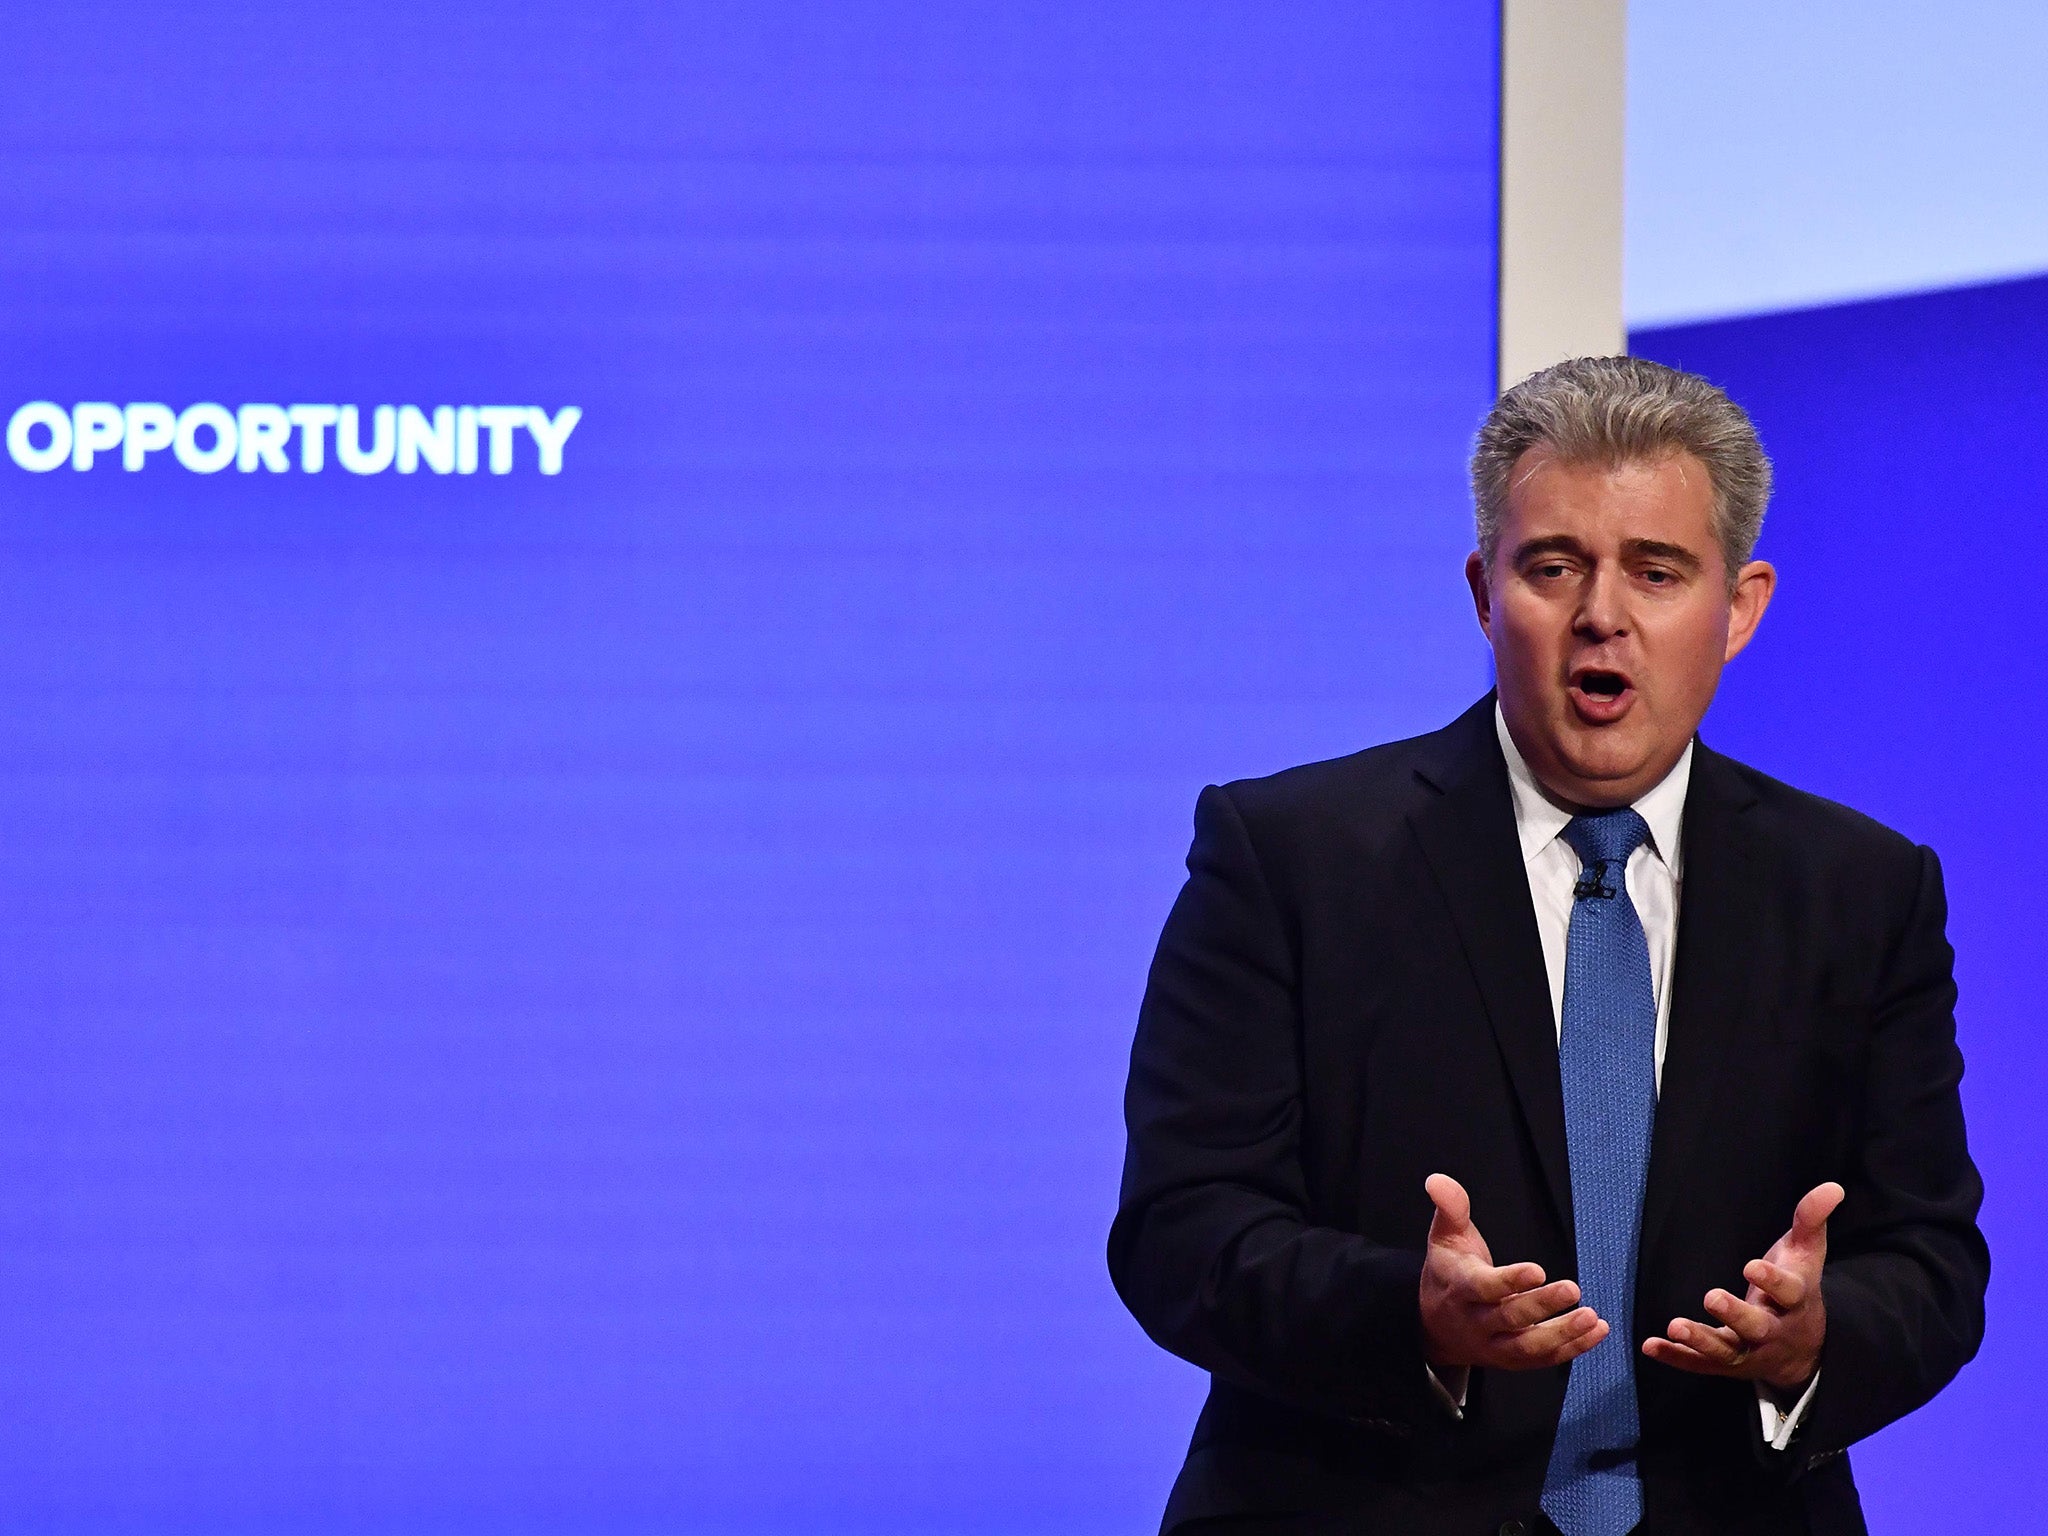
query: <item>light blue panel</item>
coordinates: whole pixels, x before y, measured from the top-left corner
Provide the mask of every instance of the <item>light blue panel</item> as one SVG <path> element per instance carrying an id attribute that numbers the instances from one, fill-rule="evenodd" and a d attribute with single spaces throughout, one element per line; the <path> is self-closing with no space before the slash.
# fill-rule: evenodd
<path id="1" fill-rule="evenodd" d="M 2048 10 L 2032 0 L 1869 1 L 1633 0 L 1629 6 L 1626 310 L 1631 326 L 1786 308 L 2048 270 L 2048 96 L 2039 83 L 2048 52 Z"/>

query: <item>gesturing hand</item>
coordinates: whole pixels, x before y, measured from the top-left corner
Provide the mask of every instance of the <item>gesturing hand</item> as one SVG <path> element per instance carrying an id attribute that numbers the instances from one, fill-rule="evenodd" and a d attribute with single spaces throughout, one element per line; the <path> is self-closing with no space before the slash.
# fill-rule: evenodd
<path id="1" fill-rule="evenodd" d="M 1694 1373 L 1759 1381 L 1781 1392 L 1806 1384 L 1817 1368 L 1827 1325 L 1820 1281 L 1827 1245 L 1827 1221 L 1846 1194 L 1840 1185 L 1829 1181 L 1811 1190 L 1798 1203 L 1791 1227 L 1761 1259 L 1751 1261 L 1743 1271 L 1750 1288 L 1741 1301 L 1725 1290 L 1709 1290 L 1704 1299 L 1705 1310 L 1724 1325 L 1717 1328 L 1683 1318 L 1673 1320 L 1663 1337 L 1648 1338 L 1641 1348 L 1652 1360 Z"/>
<path id="2" fill-rule="evenodd" d="M 1488 1246 L 1470 1219 L 1470 1199 L 1461 1185 L 1447 1175 L 1433 1174 L 1424 1185 L 1435 1207 L 1420 1284 L 1420 1305 L 1426 1360 L 1437 1368 L 1485 1367 L 1514 1370 L 1535 1369 L 1564 1363 L 1588 1351 L 1608 1335 L 1608 1324 L 1588 1308 L 1577 1306 L 1580 1290 L 1571 1280 L 1547 1284 L 1544 1270 L 1533 1262 L 1494 1267 Z"/>

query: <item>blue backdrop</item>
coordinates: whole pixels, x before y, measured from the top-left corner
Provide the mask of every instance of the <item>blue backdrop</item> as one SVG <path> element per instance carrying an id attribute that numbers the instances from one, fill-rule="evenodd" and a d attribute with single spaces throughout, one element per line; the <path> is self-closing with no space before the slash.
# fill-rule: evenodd
<path id="1" fill-rule="evenodd" d="M 1469 539 L 1460 463 L 1492 390 L 1497 20 L 1495 5 L 397 5 L 69 5 L 14 19 L 0 104 L 0 413 L 32 404 L 0 480 L 0 1529 L 25 1532 L 1140 1531 L 1156 1518 L 1202 1383 L 1146 1344 L 1109 1292 L 1100 1254 L 1119 1167 L 1118 1093 L 1134 1008 L 1201 785 L 1437 725 L 1486 685 L 1458 568 Z M 552 475 L 526 409 L 566 440 Z"/>
<path id="2" fill-rule="evenodd" d="M 1732 666 L 1702 731 L 1708 742 L 1795 784 L 1853 805 L 1935 848 L 1944 861 L 1960 992 L 1958 1015 L 1971 1143 L 1988 1185 L 1983 1222 L 1994 1260 L 1986 1350 L 1935 1403 L 1852 1452 L 1875 1529 L 1988 1532 L 2037 1524 L 2048 1406 L 2048 1353 L 2028 1303 L 2048 1252 L 2038 1201 L 2047 1154 L 2048 1056 L 2038 1019 L 2048 984 L 2048 806 L 2040 793 L 2044 733 L 2031 689 L 2048 659 L 2031 571 L 2045 516 L 2038 447 L 2048 397 L 2048 278 L 1906 298 L 1638 333 L 1634 351 L 1714 377 L 1750 408 L 1780 477 L 1759 552 L 1779 565 L 1781 588 L 1752 648 Z"/>

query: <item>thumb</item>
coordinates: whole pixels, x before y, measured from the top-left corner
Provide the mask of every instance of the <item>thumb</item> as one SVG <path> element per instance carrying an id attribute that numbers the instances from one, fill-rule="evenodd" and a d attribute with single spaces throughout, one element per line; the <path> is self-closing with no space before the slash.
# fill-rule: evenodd
<path id="1" fill-rule="evenodd" d="M 1796 1244 L 1825 1251 L 1827 1221 L 1846 1196 L 1841 1184 L 1830 1181 L 1817 1186 L 1802 1197 L 1794 1213 L 1792 1226 L 1787 1236 Z"/>
<path id="2" fill-rule="evenodd" d="M 1425 1180 L 1425 1190 L 1436 1207 L 1428 1238 L 1431 1245 L 1447 1242 L 1467 1234 L 1471 1227 L 1469 1196 L 1461 1184 L 1449 1175 L 1437 1173 Z"/>

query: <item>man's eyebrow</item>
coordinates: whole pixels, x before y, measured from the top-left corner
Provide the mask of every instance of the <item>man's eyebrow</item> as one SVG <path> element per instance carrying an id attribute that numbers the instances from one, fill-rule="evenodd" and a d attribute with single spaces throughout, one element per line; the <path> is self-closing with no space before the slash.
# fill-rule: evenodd
<path id="1" fill-rule="evenodd" d="M 1586 552 L 1584 545 L 1571 535 L 1557 534 L 1530 539 L 1516 546 L 1512 557 L 1517 565 L 1540 554 L 1567 554 L 1583 556 Z"/>
<path id="2" fill-rule="evenodd" d="M 1623 543 L 1624 553 L 1639 558 L 1644 557 L 1662 560 L 1696 573 L 1702 568 L 1702 562 L 1698 555 L 1682 546 L 1662 541 L 1645 539 L 1629 539 Z"/>
<path id="3" fill-rule="evenodd" d="M 1700 557 L 1682 545 L 1651 539 L 1628 539 L 1622 543 L 1622 554 L 1631 559 L 1654 559 L 1678 566 L 1690 573 L 1696 573 L 1704 566 Z M 1584 558 L 1589 553 L 1582 542 L 1569 534 L 1553 534 L 1527 540 L 1514 548 L 1513 559 L 1517 565 L 1545 555 L 1562 554 Z"/>

